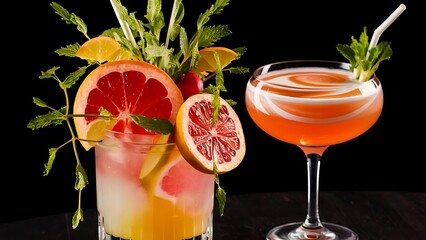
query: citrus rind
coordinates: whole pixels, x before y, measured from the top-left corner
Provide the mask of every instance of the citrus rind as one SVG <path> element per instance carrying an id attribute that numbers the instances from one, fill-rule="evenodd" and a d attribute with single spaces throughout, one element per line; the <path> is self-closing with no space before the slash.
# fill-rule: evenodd
<path id="1" fill-rule="evenodd" d="M 105 36 L 97 36 L 99 37 L 92 38 L 88 40 L 79 48 L 75 54 L 75 56 L 85 60 L 96 61 L 102 63 L 109 61 L 126 60 L 132 60 L 132 54 L 122 48 L 118 42 L 113 38 Z"/>
<path id="2" fill-rule="evenodd" d="M 241 123 L 235 111 L 224 99 L 220 98 L 220 104 L 221 108 L 217 122 L 215 126 L 211 126 L 213 111 L 212 105 L 213 95 L 205 93 L 193 95 L 186 100 L 179 109 L 176 121 L 176 143 L 183 157 L 195 168 L 202 172 L 213 174 L 213 162 L 215 162 L 217 167 L 217 173 L 220 174 L 230 171 L 238 166 L 244 158 L 246 148 L 244 135 Z"/>
<path id="3" fill-rule="evenodd" d="M 219 59 L 220 63 L 222 69 L 228 66 L 232 61 L 238 57 L 238 54 L 234 51 L 228 48 L 224 47 L 217 46 L 215 47 L 208 47 L 204 48 L 199 51 L 200 55 L 200 60 L 195 68 L 191 69 L 191 71 L 197 74 L 206 76 L 210 73 L 215 72 L 218 68 L 215 58 L 215 54 L 218 54 Z M 186 59 L 185 58 L 184 63 Z"/>
<path id="4" fill-rule="evenodd" d="M 123 132 L 134 132 L 142 128 L 133 123 L 130 118 L 130 114 L 144 114 L 137 111 L 146 111 L 144 100 L 155 99 L 164 103 L 170 108 L 170 112 L 164 113 L 164 107 L 158 106 L 158 102 L 152 102 L 149 108 L 150 114 L 154 115 L 161 112 L 167 115 L 168 120 L 173 124 L 175 123 L 177 112 L 183 101 L 182 95 L 175 83 L 163 70 L 151 64 L 145 62 L 133 60 L 121 60 L 104 63 L 89 73 L 80 86 L 75 97 L 74 108 L 74 114 L 78 115 L 87 114 L 99 115 L 99 109 L 103 107 L 113 115 L 115 115 L 113 120 L 102 123 L 102 118 L 90 117 L 75 117 L 74 120 L 77 134 L 83 147 L 88 150 L 92 147 L 96 141 L 102 140 L 103 134 L 103 130 L 108 129 Z M 134 79 L 131 81 L 137 81 L 141 78 L 145 79 L 144 89 L 137 89 L 126 84 L 129 79 L 124 80 L 130 71 Z M 96 96 L 103 99 L 102 103 L 113 109 L 109 109 L 105 106 L 101 106 L 96 105 L 99 101 L 93 103 L 91 92 L 96 89 L 97 91 Z M 145 89 L 151 87 L 163 86 L 166 92 L 163 91 L 162 95 L 155 92 L 155 89 Z M 138 101 L 142 106 L 137 105 L 135 102 L 124 103 L 119 101 Z M 117 95 L 117 91 L 116 87 L 120 87 L 123 92 Z M 155 85 L 146 86 L 150 81 L 154 81 Z M 116 77 L 120 78 L 120 83 L 115 82 Z M 100 79 L 108 79 L 99 84 Z M 87 113 L 87 108 L 93 109 Z M 158 116 L 146 116 L 149 117 L 160 117 Z M 114 95 L 110 94 L 114 91 Z"/>

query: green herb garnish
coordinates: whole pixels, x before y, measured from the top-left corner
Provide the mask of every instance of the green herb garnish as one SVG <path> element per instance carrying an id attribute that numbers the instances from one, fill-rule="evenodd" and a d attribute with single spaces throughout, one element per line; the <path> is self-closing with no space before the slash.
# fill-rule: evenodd
<path id="1" fill-rule="evenodd" d="M 121 28 L 111 28 L 104 31 L 101 35 L 115 38 L 122 48 L 131 53 L 135 59 L 150 63 L 164 70 L 175 81 L 181 73 L 188 71 L 195 67 L 200 59 L 199 49 L 213 45 L 222 38 L 231 34 L 231 32 L 226 25 L 206 26 L 211 17 L 222 12 L 224 7 L 228 5 L 230 0 L 218 0 L 206 11 L 199 15 L 196 25 L 196 32 L 189 38 L 185 28 L 180 25 L 184 15 L 184 7 L 181 0 L 174 0 L 165 36 L 161 34 L 166 25 L 164 16 L 162 12 L 161 0 L 148 0 L 144 22 L 136 18 L 136 13 L 129 13 L 119 0 L 112 0 L 118 11 L 122 20 L 128 23 L 135 41 L 128 40 Z M 80 67 L 62 80 L 58 75 L 59 67 L 54 66 L 41 74 L 40 79 L 52 79 L 56 81 L 64 93 L 65 106 L 58 108 L 52 107 L 39 98 L 33 97 L 34 105 L 48 109 L 47 113 L 37 116 L 28 123 L 27 127 L 34 130 L 49 126 L 65 124 L 70 133 L 70 139 L 57 147 L 49 149 L 49 159 L 45 165 L 44 176 L 48 175 L 51 170 L 58 151 L 71 143 L 76 161 L 76 179 L 74 188 L 78 191 L 78 207 L 74 214 L 71 227 L 76 228 L 83 219 L 83 212 L 81 206 L 82 190 L 88 185 L 88 178 L 82 165 L 77 147 L 79 141 L 95 141 L 88 139 L 79 139 L 71 120 L 75 117 L 92 117 L 109 119 L 113 120 L 117 116 L 113 116 L 103 108 L 99 109 L 99 115 L 71 114 L 72 106 L 70 100 L 69 89 L 81 79 L 90 68 L 98 66 L 100 62 L 87 61 L 85 66 Z M 225 69 L 219 68 L 215 73 L 209 74 L 208 79 L 214 76 L 215 82 L 206 87 L 205 91 L 214 95 L 213 108 L 214 106 L 213 124 L 217 120 L 219 108 L 219 93 L 227 91 L 224 82 L 223 72 L 238 74 L 248 73 L 249 69 L 242 67 L 232 67 Z M 174 128 L 168 120 L 155 118 L 153 119 L 137 115 L 130 115 L 136 123 L 149 131 L 169 134 Z M 50 5 L 66 24 L 75 25 L 78 31 L 82 33 L 86 39 L 90 39 L 87 26 L 83 20 L 75 14 L 70 12 L 56 2 L 52 2 Z M 55 51 L 59 56 L 74 57 L 81 45 L 77 43 L 72 43 Z M 214 168 L 215 179 L 218 189 L 216 193 L 221 213 L 223 213 L 226 196 L 225 191 L 220 187 L 216 168 Z M 245 47 L 241 47 L 234 49 L 240 56 L 246 52 Z M 231 100 L 227 100 L 232 106 L 236 103 Z M 189 59 L 182 64 L 183 57 Z M 220 62 L 216 56 L 217 63 L 220 67 Z"/>
<path id="2" fill-rule="evenodd" d="M 350 69 L 353 73 L 353 78 L 358 81 L 363 82 L 369 80 L 373 75 L 378 68 L 380 63 L 385 60 L 389 60 L 393 53 L 390 42 L 386 41 L 381 42 L 376 46 L 370 49 L 369 48 L 369 39 L 367 33 L 367 29 L 365 26 L 358 40 L 352 36 L 352 44 L 337 44 L 336 48 L 349 62 L 351 66 Z"/>

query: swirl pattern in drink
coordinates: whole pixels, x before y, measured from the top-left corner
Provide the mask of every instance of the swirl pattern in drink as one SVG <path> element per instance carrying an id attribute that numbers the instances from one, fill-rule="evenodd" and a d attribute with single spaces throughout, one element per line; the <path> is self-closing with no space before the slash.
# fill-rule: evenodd
<path id="1" fill-rule="evenodd" d="M 308 203 L 307 214 L 304 222 L 296 222 L 280 225 L 269 231 L 267 235 L 267 240 L 279 240 L 326 239 L 357 240 L 358 236 L 355 232 L 341 225 L 321 222 L 319 215 L 319 168 L 322 155 L 329 146 L 345 142 L 357 137 L 370 129 L 378 119 L 382 111 L 383 105 L 383 92 L 381 84 L 376 76 L 366 81 L 359 81 L 352 79 L 353 74 L 348 63 L 317 60 L 297 60 L 269 64 L 256 69 L 247 84 L 245 97 L 247 109 L 252 119 L 262 130 L 275 138 L 287 143 L 299 146 L 306 156 L 307 160 L 308 184 Z"/>
<path id="2" fill-rule="evenodd" d="M 298 67 L 276 71 L 251 79 L 247 86 L 246 105 L 251 117 L 261 129 L 279 140 L 301 146 L 326 146 L 341 143 L 357 137 L 371 127 L 380 116 L 383 102 L 383 96 L 382 87 L 376 78 L 366 82 L 349 81 L 352 74 L 349 70 L 314 67 Z"/>

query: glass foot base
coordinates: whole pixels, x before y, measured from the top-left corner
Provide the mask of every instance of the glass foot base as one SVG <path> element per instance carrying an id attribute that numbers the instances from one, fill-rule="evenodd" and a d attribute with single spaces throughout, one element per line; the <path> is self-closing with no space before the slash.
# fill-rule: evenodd
<path id="1" fill-rule="evenodd" d="M 309 229 L 302 226 L 303 222 L 296 222 L 278 226 L 270 230 L 267 235 L 266 239 L 269 240 L 359 240 L 358 235 L 354 232 L 346 227 L 335 224 L 329 223 L 322 223 L 324 227 L 317 229 Z"/>

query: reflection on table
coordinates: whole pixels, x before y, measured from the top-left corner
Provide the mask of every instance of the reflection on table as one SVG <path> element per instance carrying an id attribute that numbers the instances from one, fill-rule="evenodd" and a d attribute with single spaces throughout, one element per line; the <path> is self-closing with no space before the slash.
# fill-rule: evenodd
<path id="1" fill-rule="evenodd" d="M 320 192 L 320 215 L 322 221 L 341 224 L 355 231 L 359 236 L 361 240 L 421 240 L 426 239 L 425 231 L 426 227 L 426 193 L 402 192 Z M 214 222 L 214 238 L 220 240 L 243 239 L 247 240 L 264 239 L 270 229 L 281 224 L 297 221 L 303 221 L 306 214 L 306 192 L 283 192 L 281 193 L 264 193 L 233 195 L 228 196 L 224 215 L 220 216 L 215 211 Z M 40 240 L 60 240 L 64 239 L 75 240 L 90 240 L 97 239 L 97 218 L 95 209 L 84 210 L 84 222 L 80 223 L 77 229 L 73 229 L 71 225 L 72 213 L 67 213 L 7 223 L 0 225 L 0 240 L 19 240 L 23 239 Z"/>

